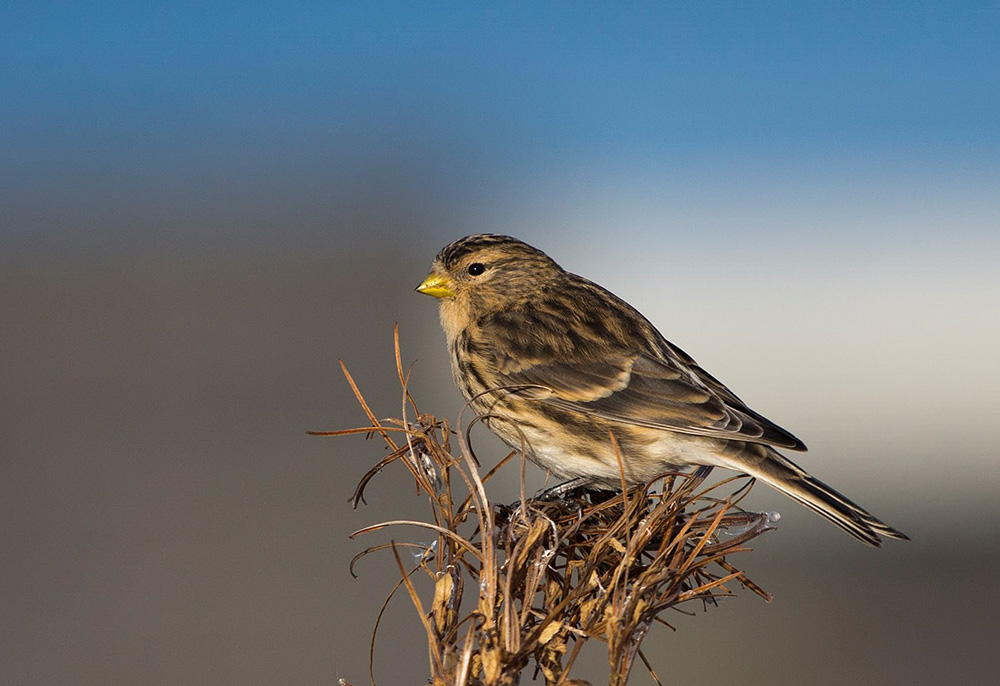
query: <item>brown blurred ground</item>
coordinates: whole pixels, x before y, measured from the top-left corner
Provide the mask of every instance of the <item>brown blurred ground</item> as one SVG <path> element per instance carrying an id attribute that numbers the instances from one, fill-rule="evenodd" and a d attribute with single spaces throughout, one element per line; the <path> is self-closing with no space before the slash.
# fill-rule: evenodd
<path id="1" fill-rule="evenodd" d="M 165 257 L 6 268 L 0 277 L 0 388 L 2 599 L 0 626 L 0 684 L 333 684 L 339 678 L 366 684 L 368 639 L 380 602 L 396 578 L 393 569 L 368 558 L 357 581 L 347 571 L 348 560 L 366 543 L 347 540 L 347 533 L 371 521 L 420 514 L 422 505 L 397 469 L 378 479 L 366 507 L 354 512 L 346 502 L 359 476 L 384 453 L 375 441 L 309 438 L 304 431 L 358 426 L 363 421 L 336 364 L 343 357 L 379 415 L 396 415 L 399 405 L 392 364 L 392 323 L 400 322 L 406 360 L 417 359 L 413 390 L 424 409 L 451 417 L 461 406 L 450 380 L 433 304 L 411 293 L 437 246 L 427 244 L 419 255 L 360 253 L 199 260 Z M 991 682 L 997 671 L 1000 545 L 994 501 L 930 502 L 898 495 L 932 493 L 933 484 L 872 483 L 866 474 L 852 474 L 835 484 L 916 539 L 878 551 L 865 549 L 810 514 L 758 488 L 756 505 L 784 513 L 780 528 L 740 562 L 776 599 L 770 606 L 747 594 L 695 618 L 676 616 L 677 633 L 655 628 L 645 651 L 667 684 L 926 684 Z M 408 600 L 396 599 L 382 629 L 376 675 L 386 685 L 422 683 L 427 652 Z M 602 655 L 590 652 L 584 674 L 601 683 Z M 945 492 L 981 480 L 965 472 Z"/>

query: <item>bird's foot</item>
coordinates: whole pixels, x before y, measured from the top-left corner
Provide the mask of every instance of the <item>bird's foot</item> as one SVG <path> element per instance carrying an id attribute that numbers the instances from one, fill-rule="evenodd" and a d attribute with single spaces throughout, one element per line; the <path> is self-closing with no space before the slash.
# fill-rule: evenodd
<path id="1" fill-rule="evenodd" d="M 577 477 L 545 489 L 536 496 L 536 500 L 551 501 L 564 499 L 569 493 L 577 489 L 585 489 L 591 482 L 585 477 Z"/>
<path id="2" fill-rule="evenodd" d="M 607 498 L 620 491 L 620 489 L 608 488 L 586 477 L 577 477 L 548 488 L 540 492 L 535 498 L 542 501 L 553 501 L 565 499 L 571 495 L 577 497 L 589 496 L 592 501 L 598 502 Z"/>

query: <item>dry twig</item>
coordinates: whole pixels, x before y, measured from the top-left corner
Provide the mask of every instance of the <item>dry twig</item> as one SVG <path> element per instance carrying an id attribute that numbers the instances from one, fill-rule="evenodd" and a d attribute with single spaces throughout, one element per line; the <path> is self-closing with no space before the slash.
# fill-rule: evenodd
<path id="1" fill-rule="evenodd" d="M 408 377 L 401 365 L 396 332 L 396 369 L 403 388 L 403 419 L 377 420 L 342 362 L 343 371 L 371 423 L 363 428 L 314 433 L 320 435 L 379 434 L 391 451 L 363 477 L 352 499 L 356 508 L 375 473 L 401 459 L 430 503 L 430 521 L 388 521 L 356 531 L 352 536 L 403 525 L 421 527 L 437 537 L 431 546 L 400 542 L 374 546 L 359 553 L 351 564 L 374 551 L 391 549 L 402 578 L 392 593 L 404 586 L 418 612 L 427 637 L 430 659 L 430 683 L 439 686 L 506 686 L 517 684 L 526 667 L 533 666 L 549 685 L 586 684 L 569 676 L 582 644 L 591 639 L 607 644 L 610 686 L 624 686 L 638 656 L 657 683 L 661 683 L 639 648 L 654 620 L 666 624 L 660 614 L 690 600 L 712 602 L 721 595 L 731 595 L 728 584 L 738 583 L 770 601 L 771 597 L 727 561 L 726 556 L 747 550 L 745 543 L 771 528 L 767 515 L 742 511 L 735 505 L 749 489 L 749 483 L 735 489 L 736 477 L 706 486 L 707 467 L 690 473 L 667 473 L 647 485 L 615 493 L 575 490 L 550 499 L 544 495 L 505 506 L 490 501 L 484 484 L 513 457 L 513 453 L 481 478 L 467 432 L 458 432 L 459 450 L 451 450 L 452 432 L 446 422 L 418 411 L 406 388 Z M 434 588 L 428 604 L 422 599 L 412 576 L 423 572 Z M 405 569 L 398 547 L 418 548 L 420 560 L 412 570 Z M 407 405 L 417 416 L 407 420 Z"/>

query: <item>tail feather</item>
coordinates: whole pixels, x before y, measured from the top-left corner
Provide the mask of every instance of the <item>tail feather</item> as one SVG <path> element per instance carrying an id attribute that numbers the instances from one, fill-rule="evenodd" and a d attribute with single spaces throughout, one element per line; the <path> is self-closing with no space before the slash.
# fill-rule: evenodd
<path id="1" fill-rule="evenodd" d="M 881 536 L 902 540 L 910 540 L 905 534 L 886 524 L 840 493 L 812 476 L 769 446 L 754 445 L 750 456 L 745 450 L 727 466 L 733 469 L 744 472 L 766 483 L 827 519 L 857 539 L 871 546 L 879 547 L 882 541 Z"/>

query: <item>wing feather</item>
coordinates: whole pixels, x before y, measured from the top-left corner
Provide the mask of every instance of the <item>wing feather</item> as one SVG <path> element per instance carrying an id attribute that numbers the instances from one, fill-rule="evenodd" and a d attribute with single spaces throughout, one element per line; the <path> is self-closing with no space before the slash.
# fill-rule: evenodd
<path id="1" fill-rule="evenodd" d="M 705 371 L 689 355 L 666 340 L 638 311 L 606 290 L 576 275 L 565 274 L 566 280 L 560 283 L 560 297 L 543 297 L 524 302 L 521 306 L 490 314 L 479 320 L 475 329 L 486 334 L 476 349 L 492 357 L 493 369 L 506 385 L 543 386 L 549 392 L 530 392 L 533 397 L 560 408 L 617 422 L 715 438 L 747 441 L 803 451 L 806 445 L 793 435 L 751 409 L 727 387 Z"/>
<path id="2" fill-rule="evenodd" d="M 526 384 L 544 386 L 552 392 L 538 398 L 560 408 L 612 421 L 716 438 L 741 440 L 800 450 L 806 448 L 799 439 L 749 408 L 724 386 L 697 367 L 689 368 L 680 360 L 660 360 L 641 353 L 629 355 L 622 354 L 597 360 L 577 360 L 572 357 L 536 363 L 506 375 L 511 385 Z"/>

